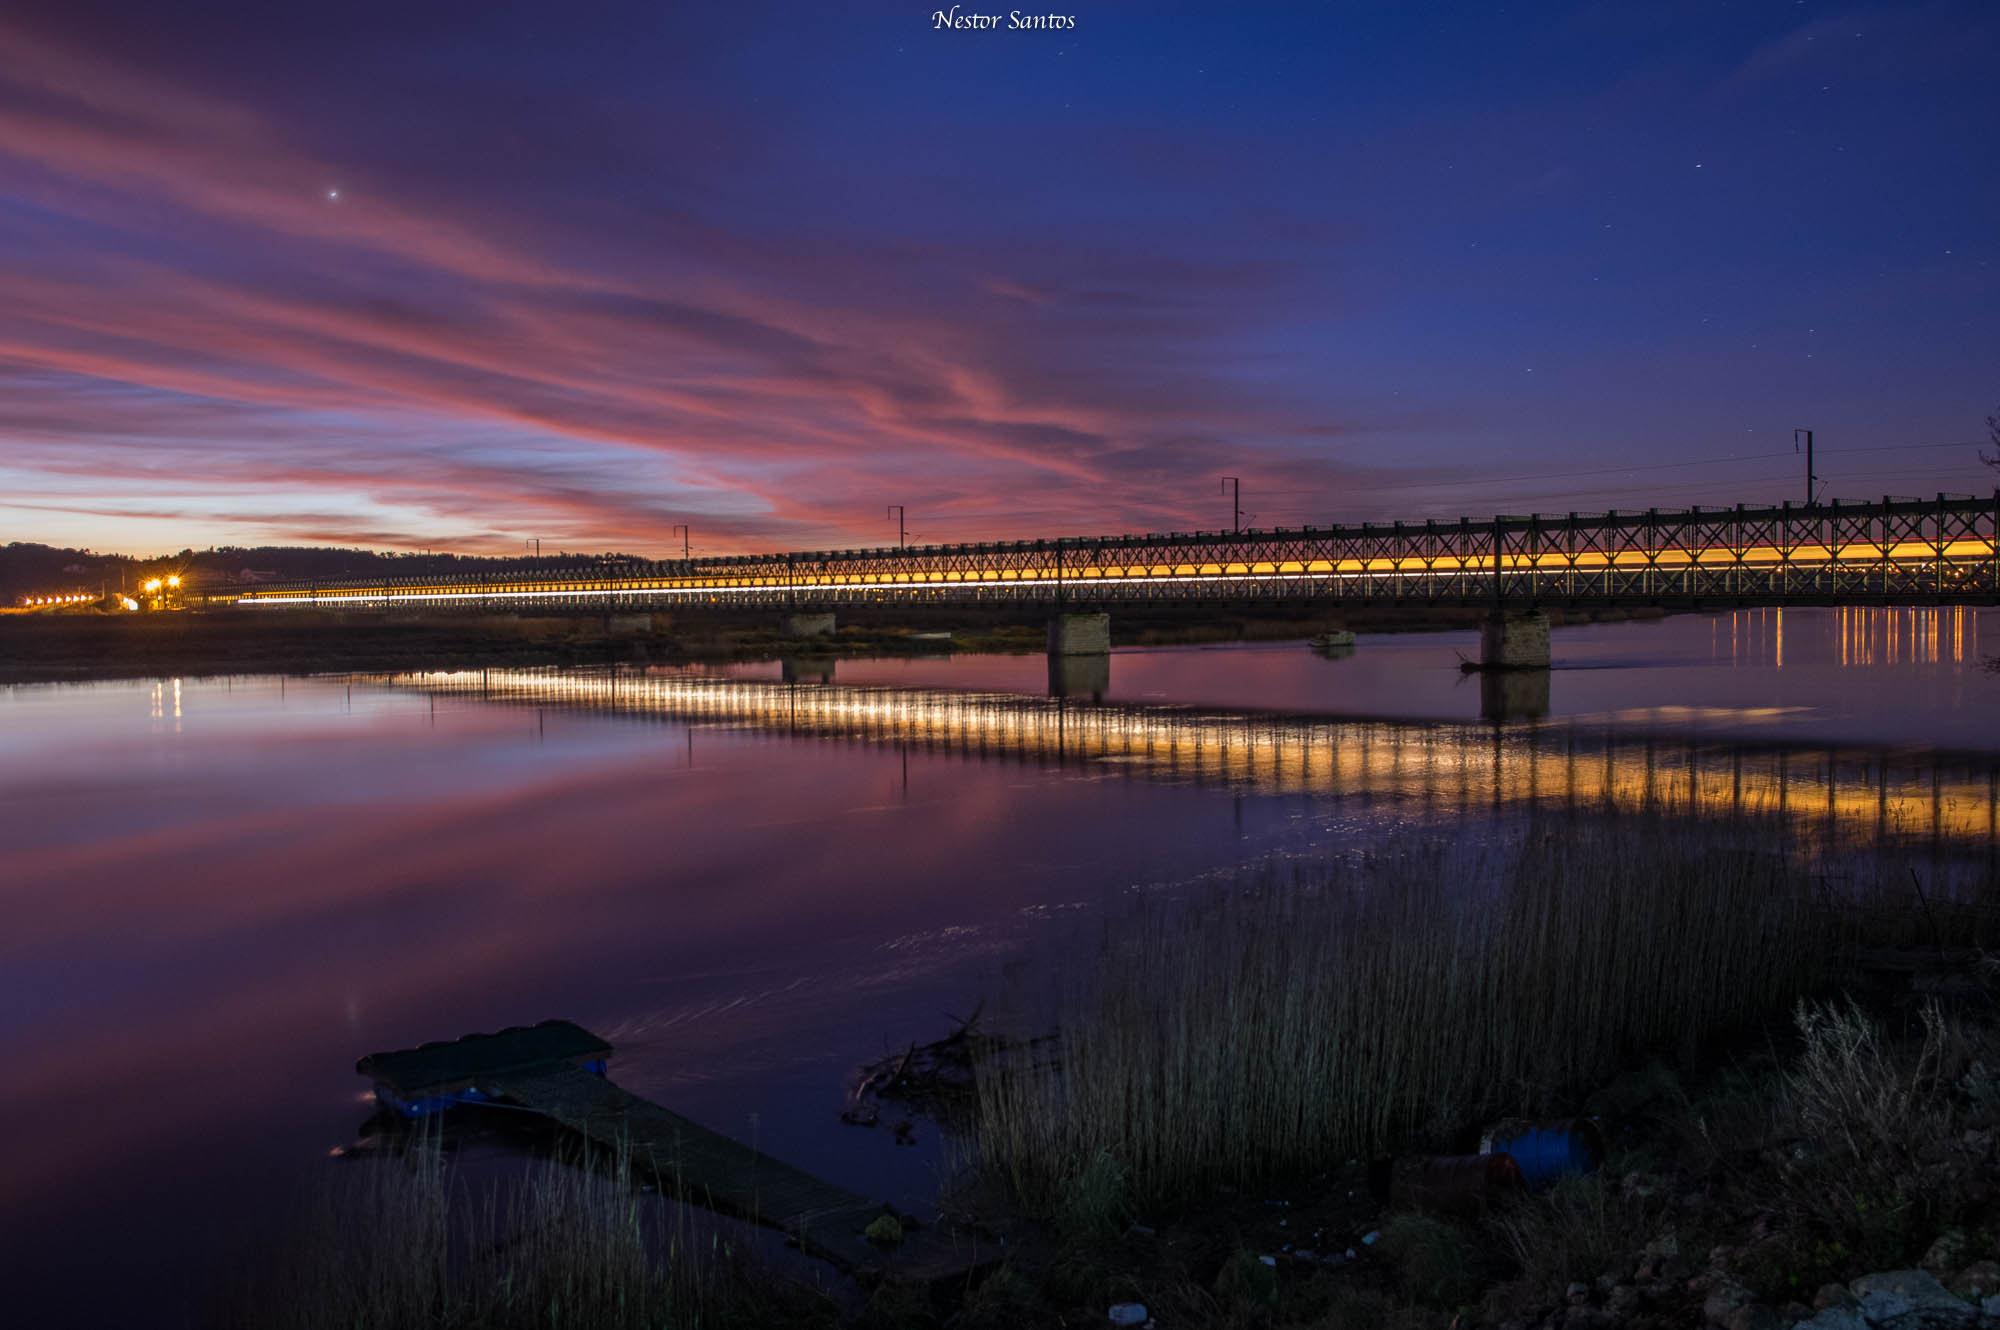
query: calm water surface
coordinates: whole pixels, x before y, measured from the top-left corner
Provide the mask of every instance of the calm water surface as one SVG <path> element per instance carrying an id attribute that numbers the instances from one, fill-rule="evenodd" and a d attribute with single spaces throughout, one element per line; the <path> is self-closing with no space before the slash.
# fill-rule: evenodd
<path id="1" fill-rule="evenodd" d="M 1472 634 L 1366 636 L 1352 657 L 1324 660 L 1296 644 L 1119 652 L 1082 698 L 1052 703 L 1041 656 L 780 664 L 636 674 L 520 672 L 360 681 L 263 678 L 0 688 L 0 1268 L 34 1324 L 194 1323 L 178 1312 L 233 1231 L 268 1217 L 368 1116 L 353 1060 L 375 1050 L 565 1015 L 613 1040 L 618 1082 L 841 1183 L 922 1209 L 940 1158 L 836 1121 L 850 1070 L 888 1045 L 942 1031 L 1006 957 L 1129 889 L 1184 879 L 1258 856 L 1354 845 L 1397 828 L 1491 817 L 1504 804 L 1645 797 L 1662 790 L 1714 804 L 1782 796 L 1832 822 L 1899 826 L 1959 844 L 1991 843 L 2000 682 L 1979 660 L 2000 649 L 2000 612 L 1769 611 L 1559 630 L 1547 695 L 1511 699 L 1503 717 L 1455 667 Z"/>

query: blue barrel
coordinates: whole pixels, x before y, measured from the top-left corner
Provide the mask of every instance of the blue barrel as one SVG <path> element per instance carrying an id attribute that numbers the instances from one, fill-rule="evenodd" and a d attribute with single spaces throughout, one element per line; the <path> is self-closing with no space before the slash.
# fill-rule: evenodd
<path id="1" fill-rule="evenodd" d="M 1603 1136 L 1595 1123 L 1584 1117 L 1553 1122 L 1507 1121 L 1497 1125 L 1481 1139 L 1481 1154 L 1510 1154 L 1519 1166 L 1523 1183 L 1530 1191 L 1544 1188 L 1564 1176 L 1594 1172 L 1604 1159 L 1605 1151 Z"/>

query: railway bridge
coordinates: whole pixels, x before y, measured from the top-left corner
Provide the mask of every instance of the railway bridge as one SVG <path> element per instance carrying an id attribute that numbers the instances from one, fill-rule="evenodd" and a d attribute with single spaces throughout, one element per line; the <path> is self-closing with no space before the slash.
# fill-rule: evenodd
<path id="1" fill-rule="evenodd" d="M 1483 650 L 1489 665 L 1546 665 L 1546 607 L 1695 607 L 2000 603 L 2000 490 L 1989 496 L 1948 495 L 1849 503 L 1524 515 L 1221 532 L 1198 531 L 763 554 L 533 572 L 259 586 L 224 598 L 249 609 L 411 607 L 591 607 L 617 613 L 671 605 L 766 605 L 785 613 L 790 632 L 829 632 L 841 604 L 1023 602 L 1049 607 L 1051 654 L 1102 651 L 1107 643 L 1108 613 L 1118 607 L 1161 603 L 1485 606 L 1493 612 Z"/>

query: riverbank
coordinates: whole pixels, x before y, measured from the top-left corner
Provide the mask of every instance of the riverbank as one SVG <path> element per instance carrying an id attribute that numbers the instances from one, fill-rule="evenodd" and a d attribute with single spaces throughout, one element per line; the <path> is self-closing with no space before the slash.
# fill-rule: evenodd
<path id="1" fill-rule="evenodd" d="M 265 615 L 225 612 L 139 615 L 56 615 L 0 621 L 0 683 L 74 682 L 137 677 L 344 673 L 637 663 L 673 664 L 772 658 L 781 655 L 871 655 L 948 650 L 950 643 L 914 637 L 908 630 L 846 630 L 834 638 L 790 640 L 772 628 L 726 625 L 679 626 L 666 616 L 404 615 L 305 611 Z"/>
<path id="2" fill-rule="evenodd" d="M 694 664 L 811 656 L 847 657 L 1043 651 L 1045 644 L 1044 610 L 859 606 L 840 609 L 837 633 L 798 639 L 782 635 L 775 614 L 494 615 L 308 611 L 257 613 L 242 610 L 110 615 L 90 611 L 0 616 L 0 683 L 67 682 L 122 678 L 436 670 L 615 663 Z M 1331 611 L 1266 607 L 1252 612 L 1165 608 L 1113 612 L 1114 645 L 1160 645 L 1301 639 L 1328 631 L 1401 632 L 1442 631 L 1475 627 L 1485 611 L 1468 608 L 1371 608 Z M 1573 623 L 1662 617 L 1642 609 L 1571 617 Z"/>
<path id="3" fill-rule="evenodd" d="M 1002 1008 L 993 1057 L 978 1072 L 970 1118 L 983 1166 L 967 1213 L 1013 1216 L 1049 1248 L 1023 1266 L 1018 1317 L 1079 1320 L 1117 1304 L 1143 1304 L 1159 1325 L 1485 1327 L 1784 1327 L 1844 1302 L 1823 1287 L 1918 1267 L 1968 1296 L 1966 1326 L 2000 1286 L 2000 972 L 1984 958 L 2000 934 L 1991 864 L 1810 842 L 1772 815 L 1697 824 L 1670 816 L 1547 822 L 1497 858 L 1409 844 L 1345 864 L 1307 864 L 1170 901 L 1146 901 L 1107 928 L 1089 963 Z M 1522 1116 L 1562 1124 L 1584 1115 L 1608 1146 L 1598 1168 L 1545 1186 L 1508 1186 L 1475 1162 L 1454 1188 L 1403 1187 L 1425 1160 L 1469 1156 L 1495 1123 Z M 1054 1034 L 1053 1052 L 1022 1060 L 1023 1038 Z"/>
<path id="4" fill-rule="evenodd" d="M 1243 873 L 1141 898 L 1065 957 L 1015 966 L 973 1027 L 953 1033 L 958 1060 L 905 1056 L 894 1062 L 941 1071 L 930 1083 L 882 1090 L 883 1120 L 921 1110 L 964 1140 L 978 1164 L 945 1198 L 945 1223 L 980 1230 L 1005 1259 L 945 1288 L 888 1283 L 845 1297 L 740 1265 L 711 1280 L 683 1246 L 621 1235 L 634 1297 L 672 1297 L 671 1323 L 895 1328 L 1097 1324 L 1411 1330 L 1717 1326 L 1859 1330 L 1890 1290 L 1933 1298 L 1930 1325 L 1979 1325 L 1982 1298 L 2000 1291 L 2000 974 L 1987 957 L 2000 938 L 1991 862 L 1889 846 L 1835 845 L 1764 813 L 1701 823 L 1668 812 L 1542 820 L 1487 852 L 1433 839 Z M 1476 1166 L 1476 1184 L 1424 1194 L 1397 1183 L 1422 1159 L 1471 1155 L 1495 1123 L 1522 1115 L 1557 1124 L 1588 1117 L 1598 1166 L 1523 1186 Z M 552 1245 L 547 1269 L 452 1293 L 458 1309 L 558 1278 L 570 1259 Z M 333 1229 L 306 1247 L 322 1269 L 364 1266 Z M 593 1326 L 638 1325 L 600 1279 Z M 296 1324 L 375 1324 L 336 1298 Z M 620 1213 L 643 1203 L 615 1185 L 596 1194 Z"/>
<path id="5" fill-rule="evenodd" d="M 1012 1266 L 979 1302 L 1011 1307 L 983 1324 L 1100 1322 L 1111 1306 L 1140 1305 L 1156 1326 L 1428 1330 L 1776 1329 L 1991 1325 L 1984 1300 L 2000 1290 L 2000 1217 L 1993 1202 L 2000 1175 L 1992 1070 L 2000 1031 L 1992 1016 L 1992 982 L 1979 953 L 1922 950 L 1876 956 L 1835 972 L 1825 998 L 1800 1002 L 1786 1019 L 1743 1028 L 1685 1071 L 1664 1060 L 1639 1063 L 1570 1102 L 1604 1130 L 1610 1147 L 1600 1168 L 1536 1190 L 1497 1188 L 1469 1207 L 1438 1210 L 1384 1200 L 1367 1160 L 1146 1205 L 1080 1171 L 1077 1198 L 1097 1187 L 1099 1213 L 1112 1220 L 1093 1235 L 1045 1218 L 1046 1247 Z M 1882 1307 L 1853 1297 L 1900 1270 L 1937 1301 L 1923 1321 L 1842 1317 Z M 1479 1132 L 1462 1131 L 1442 1149 L 1475 1152 Z"/>

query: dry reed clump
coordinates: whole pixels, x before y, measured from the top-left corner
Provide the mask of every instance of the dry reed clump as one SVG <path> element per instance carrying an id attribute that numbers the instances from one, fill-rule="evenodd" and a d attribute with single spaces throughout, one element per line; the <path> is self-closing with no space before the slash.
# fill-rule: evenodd
<path id="1" fill-rule="evenodd" d="M 1948 1016 L 1934 999 L 1917 1005 L 1915 1029 L 1891 1039 L 1878 1020 L 1850 999 L 1842 1002 L 1800 1002 L 1793 1015 L 1803 1046 L 1783 1077 L 1769 1132 L 1785 1156 L 1784 1167 L 1765 1181 L 1754 1201 L 1775 1216 L 1781 1237 L 1764 1263 L 1832 1278 L 1847 1270 L 1888 1268 L 1917 1259 L 1942 1227 L 1982 1213 L 1991 1200 L 1994 1128 L 2000 1117 L 1981 1056 L 1991 1056 L 1996 1033 L 1991 1026 Z"/>
<path id="2" fill-rule="evenodd" d="M 1415 841 L 1355 864 L 1331 864 L 1224 886 L 1191 900 L 1149 901 L 1110 928 L 1091 966 L 1072 973 L 1055 1007 L 1061 1057 L 1038 1065 L 989 1068 L 978 1082 L 981 1157 L 1034 1209 L 1055 1210 L 1080 1161 L 1107 1155 L 1124 1164 L 1135 1200 L 1158 1201 L 1444 1137 L 1481 1116 L 1555 1107 L 1612 1074 L 1642 1049 L 1689 1056 L 1716 1027 L 1782 1011 L 1819 979 L 1835 937 L 1834 913 L 1819 904 L 1809 875 L 1766 847 L 1783 843 L 1782 825 L 1748 817 L 1719 827 L 1651 815 L 1532 825 L 1510 846 L 1481 850 Z"/>
<path id="3" fill-rule="evenodd" d="M 1564 1178 L 1547 1191 L 1496 1211 L 1487 1223 L 1516 1267 L 1513 1284 L 1549 1299 L 1560 1297 L 1566 1286 L 1575 1281 L 1589 1282 L 1622 1264 L 1629 1275 L 1633 1256 L 1660 1233 L 1667 1207 L 1664 1198 L 1631 1195 L 1621 1191 L 1616 1179 L 1602 1173 Z"/>
<path id="4" fill-rule="evenodd" d="M 756 1309 L 731 1305 L 747 1284 L 732 1252 L 715 1240 L 694 1238 L 682 1210 L 634 1193 L 622 1159 L 583 1161 L 581 1167 L 539 1162 L 518 1186 L 475 1195 L 432 1144 L 418 1143 L 399 1167 L 346 1167 L 310 1199 L 299 1223 L 255 1259 L 227 1295 L 222 1323 L 268 1330 L 414 1330 L 421 1327 L 479 1327 L 483 1330 L 663 1330 L 721 1323 L 788 1324 L 797 1313 L 775 1290 Z"/>
<path id="5" fill-rule="evenodd" d="M 1938 1093 L 1946 1040 L 1946 1021 L 1935 999 L 1918 1008 L 1924 1032 L 1911 1053 L 1900 1056 L 1887 1045 L 1876 1022 L 1850 997 L 1844 1004 L 1801 1001 L 1794 1008 L 1794 1020 L 1804 1045 L 1800 1057 L 1785 1078 L 1798 1121 L 1807 1133 L 1858 1161 L 1883 1155 L 1899 1156 L 1912 1142 L 1930 1138 L 1942 1130 L 1941 1118 L 1950 1112 Z"/>
<path id="6" fill-rule="evenodd" d="M 1453 1307 L 1470 1299 L 1483 1283 L 1480 1258 L 1462 1229 L 1433 1217 L 1407 1211 L 1391 1218 L 1381 1227 L 1378 1253 L 1393 1269 L 1402 1292 L 1414 1302 Z"/>

